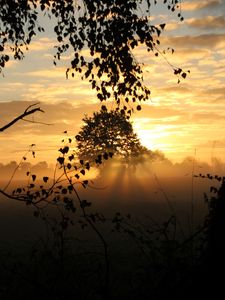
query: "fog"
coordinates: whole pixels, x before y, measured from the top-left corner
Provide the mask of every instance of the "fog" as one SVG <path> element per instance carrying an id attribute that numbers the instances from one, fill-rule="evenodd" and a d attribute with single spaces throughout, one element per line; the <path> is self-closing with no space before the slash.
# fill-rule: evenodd
<path id="1" fill-rule="evenodd" d="M 157 222 L 163 222 L 172 216 L 176 217 L 182 229 L 189 230 L 193 222 L 196 229 L 203 221 L 207 212 L 207 206 L 204 200 L 204 193 L 209 195 L 210 185 L 218 186 L 218 183 L 205 178 L 194 176 L 200 174 L 224 175 L 225 165 L 214 158 L 212 165 L 198 161 L 190 157 L 185 159 L 182 163 L 173 163 L 166 159 L 153 161 L 147 160 L 133 164 L 127 164 L 115 158 L 105 163 L 83 178 L 89 178 L 89 183 L 87 187 L 77 186 L 77 190 L 81 198 L 91 202 L 91 211 L 103 213 L 106 217 L 111 218 L 117 211 L 125 215 L 129 214 L 143 222 L 148 222 L 149 217 Z M 33 217 L 33 209 L 32 207 L 18 201 L 1 197 L 0 204 L 1 208 L 0 213 L 0 235 L 4 241 L 20 240 L 20 242 L 27 239 L 35 238 L 43 233 L 45 229 L 40 220 Z M 27 171 L 37 175 L 37 180 L 45 176 L 53 177 L 54 171 L 54 167 L 47 164 L 47 162 L 40 162 L 35 165 L 32 165 L 26 162 L 19 166 L 14 162 L 4 165 L 0 165 L 0 174 L 2 179 L 1 184 L 2 189 L 7 186 L 6 191 L 11 191 L 15 188 L 21 186 L 26 186 L 28 181 Z M 80 206 L 75 196 L 75 206 Z"/>

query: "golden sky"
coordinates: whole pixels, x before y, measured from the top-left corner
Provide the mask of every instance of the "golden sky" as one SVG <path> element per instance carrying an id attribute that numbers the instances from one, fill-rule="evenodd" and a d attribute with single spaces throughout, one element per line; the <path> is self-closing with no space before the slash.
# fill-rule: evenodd
<path id="1" fill-rule="evenodd" d="M 180 23 L 175 14 L 171 15 L 159 5 L 152 10 L 152 23 L 157 24 L 163 22 L 167 23 L 166 29 L 161 39 L 160 49 L 175 48 L 175 54 L 167 50 L 166 58 L 172 65 L 191 71 L 190 75 L 178 85 L 172 69 L 163 57 L 154 57 L 141 48 L 136 49 L 135 53 L 137 60 L 144 63 L 144 70 L 145 82 L 152 90 L 151 100 L 143 106 L 142 112 L 136 112 L 132 119 L 133 125 L 143 144 L 153 150 L 158 149 L 163 151 L 167 157 L 173 161 L 180 161 L 187 156 L 193 156 L 195 152 L 198 159 L 210 161 L 213 155 L 223 160 L 225 144 L 225 76 L 225 0 L 198 0 L 189 1 L 183 0 L 182 9 L 185 21 Z M 88 82 L 83 81 L 77 76 L 72 79 L 66 79 L 65 72 L 70 58 L 65 56 L 56 68 L 53 64 L 54 47 L 56 40 L 49 32 L 39 35 L 31 45 L 23 61 L 10 61 L 0 79 L 0 127 L 8 122 L 23 111 L 31 103 L 39 102 L 45 113 L 38 113 L 29 118 L 37 121 L 54 124 L 49 126 L 24 122 L 18 123 L 0 135 L 0 162 L 7 162 L 13 160 L 19 161 L 30 144 L 36 143 L 36 161 L 44 160 L 53 162 L 57 156 L 57 150 L 60 146 L 60 142 L 63 136 L 63 131 L 67 130 L 69 135 L 74 136 L 81 126 L 84 113 L 90 114 L 101 107 Z"/>

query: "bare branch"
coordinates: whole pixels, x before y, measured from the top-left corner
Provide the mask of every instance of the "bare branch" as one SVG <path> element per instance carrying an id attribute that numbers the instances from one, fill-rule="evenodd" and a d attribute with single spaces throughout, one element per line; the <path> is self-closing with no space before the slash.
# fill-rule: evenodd
<path id="1" fill-rule="evenodd" d="M 33 104 L 27 107 L 25 111 L 20 115 L 4 126 L 0 128 L 0 132 L 2 132 L 10 127 L 20 120 L 23 120 L 23 118 L 32 114 L 33 114 L 38 111 L 44 113 L 44 111 L 39 107 L 31 109 L 30 108 L 38 104 L 39 103 L 34 103 L 36 104 Z"/>
<path id="2" fill-rule="evenodd" d="M 28 112 L 30 108 L 35 106 L 41 103 L 39 102 L 32 104 L 27 107 L 25 111 L 26 112 Z"/>
<path id="3" fill-rule="evenodd" d="M 55 125 L 52 123 L 48 123 L 36 121 L 25 119 L 24 118 L 21 120 L 28 122 L 37 124 L 48 125 L 46 126 Z"/>

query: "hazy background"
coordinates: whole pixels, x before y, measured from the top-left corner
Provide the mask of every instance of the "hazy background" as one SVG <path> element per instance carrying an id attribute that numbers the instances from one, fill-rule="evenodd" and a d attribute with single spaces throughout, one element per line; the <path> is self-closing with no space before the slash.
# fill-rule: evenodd
<path id="1" fill-rule="evenodd" d="M 91 211 L 103 213 L 108 218 L 112 218 L 117 211 L 125 215 L 130 214 L 136 219 L 144 223 L 148 224 L 148 217 L 152 218 L 156 222 L 163 222 L 167 220 L 172 216 L 176 216 L 180 227 L 189 235 L 193 224 L 195 229 L 203 223 L 207 210 L 207 205 L 204 199 L 204 192 L 210 196 L 210 186 L 218 186 L 218 182 L 192 176 L 200 173 L 207 174 L 207 173 L 221 175 L 225 174 L 225 165 L 214 158 L 214 166 L 197 161 L 190 157 L 181 162 L 174 164 L 168 160 L 152 162 L 147 160 L 143 163 L 133 166 L 129 166 L 114 158 L 103 166 L 91 172 L 85 178 L 89 178 L 89 186 L 85 189 L 81 186 L 77 186 L 78 193 L 82 199 L 92 202 Z M 42 221 L 33 217 L 33 208 L 17 201 L 0 197 L 0 203 L 1 207 L 0 214 L 0 234 L 1 238 L 9 243 L 19 242 L 19 245 L 27 240 L 35 240 L 44 233 L 46 229 Z M 54 167 L 44 162 L 40 162 L 35 165 L 25 162 L 20 167 L 15 174 L 13 179 L 6 191 L 12 191 L 14 188 L 28 185 L 27 171 L 37 175 L 37 180 L 42 180 L 42 176 L 50 176 L 49 185 L 53 177 Z M 16 162 L 12 162 L 6 165 L 0 165 L 0 172 L 1 178 L 9 178 L 17 166 Z M 2 188 L 8 184 L 6 180 L 0 182 Z M 75 206 L 80 207 L 75 196 L 74 199 Z M 75 214 L 75 220 L 80 214 L 78 209 L 78 215 Z"/>

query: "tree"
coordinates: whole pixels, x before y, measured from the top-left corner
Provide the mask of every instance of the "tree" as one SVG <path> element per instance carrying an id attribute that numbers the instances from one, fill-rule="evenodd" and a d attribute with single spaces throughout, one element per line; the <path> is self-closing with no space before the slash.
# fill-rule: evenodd
<path id="1" fill-rule="evenodd" d="M 40 20 L 41 12 L 48 16 L 52 21 L 57 40 L 56 51 L 54 58 L 54 65 L 67 51 L 72 51 L 73 56 L 65 75 L 74 77 L 75 73 L 80 74 L 82 79 L 88 79 L 91 84 L 92 88 L 96 90 L 98 99 L 102 101 L 113 99 L 121 109 L 126 111 L 128 115 L 132 113 L 132 107 L 128 108 L 127 103 L 135 102 L 137 110 L 141 109 L 140 103 L 149 99 L 150 89 L 144 85 L 142 66 L 135 58 L 133 50 L 143 44 L 147 51 L 157 56 L 163 53 L 157 48 L 160 43 L 159 38 L 166 24 L 152 25 L 150 20 L 151 4 L 157 4 L 157 0 L 130 0 L 126 1 L 118 0 L 69 0 L 65 1 L 59 0 L 24 0 L 20 1 L 14 0 L 8 1 L 2 0 L 0 7 L 0 73 L 10 59 L 10 51 L 15 59 L 23 59 L 25 53 L 36 34 L 45 30 Z M 173 12 L 178 9 L 178 16 L 182 22 L 180 4 L 181 0 L 163 0 L 166 7 Z M 172 66 L 175 75 L 185 78 L 186 74 L 182 69 Z M 90 56 L 85 58 L 80 51 L 88 48 Z"/>
<path id="2" fill-rule="evenodd" d="M 127 159 L 129 158 L 136 157 L 140 154 L 147 151 L 147 149 L 141 145 L 140 141 L 135 133 L 134 133 L 132 125 L 127 119 L 124 113 L 120 111 L 113 110 L 109 111 L 106 109 L 102 110 L 99 112 L 95 112 L 92 117 L 85 116 L 83 119 L 84 123 L 80 131 L 76 136 L 78 153 L 79 158 L 87 160 L 92 161 L 107 152 L 119 155 Z"/>

